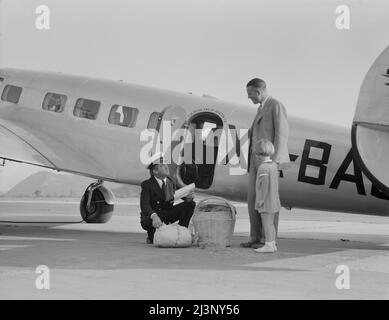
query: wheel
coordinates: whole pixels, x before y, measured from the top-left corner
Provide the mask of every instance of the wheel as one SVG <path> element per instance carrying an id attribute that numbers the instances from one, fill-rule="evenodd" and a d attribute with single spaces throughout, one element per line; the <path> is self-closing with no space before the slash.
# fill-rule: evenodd
<path id="1" fill-rule="evenodd" d="M 111 218 L 113 214 L 114 204 L 107 204 L 102 193 L 99 189 L 95 189 L 92 195 L 91 204 L 89 210 L 87 208 L 88 194 L 89 193 L 85 192 L 81 200 L 80 205 L 80 213 L 83 220 L 88 223 L 104 223 L 108 222 Z"/>

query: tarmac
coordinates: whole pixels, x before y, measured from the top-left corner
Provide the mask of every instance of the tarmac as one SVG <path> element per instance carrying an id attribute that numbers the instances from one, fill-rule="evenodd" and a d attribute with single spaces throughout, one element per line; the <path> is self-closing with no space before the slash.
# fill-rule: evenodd
<path id="1" fill-rule="evenodd" d="M 139 225 L 139 198 L 120 200 L 116 206 L 113 218 L 107 224 L 91 224 L 79 223 L 81 219 L 78 211 L 79 199 L 41 199 L 37 201 L 29 199 L 0 199 L 0 276 L 0 299 L 158 299 L 169 300 L 184 299 L 247 300 L 273 299 L 389 299 L 389 217 L 384 217 L 302 210 L 281 210 L 278 244 L 278 252 L 270 254 L 259 254 L 250 249 L 240 248 L 239 243 L 248 240 L 249 228 L 247 208 L 244 203 L 235 203 L 238 213 L 231 247 L 158 248 L 146 243 L 146 234 Z M 43 274 L 39 266 L 45 266 L 49 272 L 44 287 L 40 286 Z"/>

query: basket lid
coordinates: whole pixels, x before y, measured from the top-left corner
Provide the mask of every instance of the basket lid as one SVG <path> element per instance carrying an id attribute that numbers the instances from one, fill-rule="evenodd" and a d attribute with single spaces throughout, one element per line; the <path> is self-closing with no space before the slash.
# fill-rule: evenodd
<path id="1" fill-rule="evenodd" d="M 234 206 L 229 203 L 226 199 L 218 197 L 210 197 L 202 200 L 198 203 L 195 209 L 195 213 L 198 212 L 224 212 L 228 211 L 232 213 L 231 214 L 235 215 L 236 214 L 236 210 Z"/>

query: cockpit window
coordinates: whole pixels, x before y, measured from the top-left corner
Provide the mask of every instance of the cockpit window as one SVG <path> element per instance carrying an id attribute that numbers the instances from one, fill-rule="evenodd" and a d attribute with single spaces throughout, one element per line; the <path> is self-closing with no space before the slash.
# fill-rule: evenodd
<path id="1" fill-rule="evenodd" d="M 67 98 L 66 95 L 59 94 L 55 93 L 47 93 L 42 104 L 42 108 L 49 111 L 58 112 L 58 113 L 63 111 L 66 103 Z"/>
<path id="2" fill-rule="evenodd" d="M 135 108 L 114 104 L 116 105 L 113 105 L 110 112 L 109 119 L 108 118 L 109 123 L 122 126 L 131 128 L 135 127 L 136 122 L 139 111 L 137 108 Z"/>
<path id="3" fill-rule="evenodd" d="M 20 87 L 15 86 L 11 85 L 6 85 L 3 91 L 1 98 L 1 100 L 17 104 L 18 103 L 22 92 L 22 88 Z"/>
<path id="4" fill-rule="evenodd" d="M 77 100 L 77 101 L 73 112 L 74 116 L 93 120 L 96 119 L 101 103 L 97 101 L 81 98 Z"/>

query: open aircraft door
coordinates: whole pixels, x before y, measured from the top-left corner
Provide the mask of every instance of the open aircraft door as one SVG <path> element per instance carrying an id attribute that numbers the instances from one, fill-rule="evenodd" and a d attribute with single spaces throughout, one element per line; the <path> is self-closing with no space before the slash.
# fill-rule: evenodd
<path id="1" fill-rule="evenodd" d="M 170 172 L 171 177 L 176 178 L 177 162 L 177 158 L 174 154 L 177 145 L 181 144 L 184 138 L 182 134 L 183 130 L 178 129 L 184 129 L 186 118 L 186 112 L 184 108 L 180 106 L 174 105 L 173 106 L 169 106 L 163 109 L 161 113 L 158 114 L 158 118 L 155 122 L 150 128 L 156 129 L 158 133 L 154 140 L 153 147 L 153 153 L 155 152 L 162 151 L 166 160 L 168 161 Z"/>
<path id="2" fill-rule="evenodd" d="M 355 160 L 363 172 L 373 183 L 379 189 L 383 192 L 389 195 L 389 45 L 381 54 L 374 63 L 368 72 L 361 87 L 352 126 L 352 146 Z"/>

